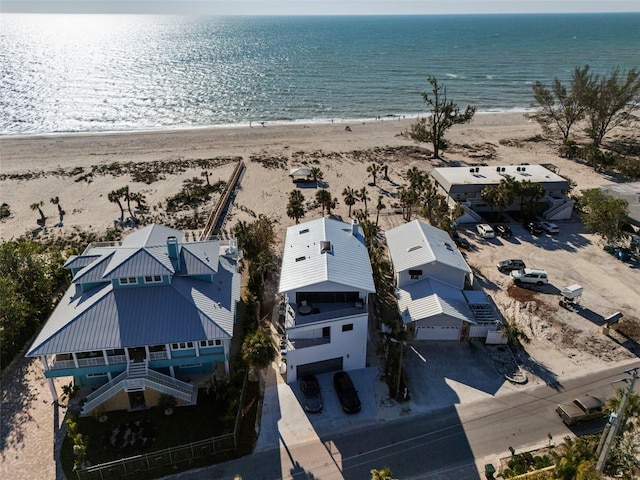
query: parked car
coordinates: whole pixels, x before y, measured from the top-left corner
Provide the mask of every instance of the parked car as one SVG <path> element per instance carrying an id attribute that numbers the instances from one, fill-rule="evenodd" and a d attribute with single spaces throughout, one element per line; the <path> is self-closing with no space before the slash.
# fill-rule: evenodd
<path id="1" fill-rule="evenodd" d="M 335 391 L 342 406 L 342 408 L 345 413 L 352 414 L 359 412 L 361 409 L 361 403 L 356 390 L 348 373 L 340 370 L 339 372 L 335 373 L 333 379 Z"/>
<path id="2" fill-rule="evenodd" d="M 500 272 L 510 272 L 514 270 L 518 270 L 526 268 L 525 262 L 519 259 L 508 259 L 497 263 L 497 267 Z"/>
<path id="3" fill-rule="evenodd" d="M 532 221 L 530 222 L 526 222 L 524 225 L 525 229 L 529 231 L 531 234 L 538 235 L 542 234 L 544 231 L 541 224 L 538 222 Z"/>
<path id="4" fill-rule="evenodd" d="M 595 396 L 589 395 L 584 396 L 573 400 L 573 403 L 564 405 L 565 404 L 558 404 L 556 410 L 556 411 L 562 419 L 565 424 L 569 426 L 593 419 L 600 418 L 606 415 L 603 410 L 604 402 Z"/>
<path id="5" fill-rule="evenodd" d="M 461 237 L 457 230 L 453 230 L 451 234 L 451 236 L 454 241 L 454 242 L 459 249 L 468 249 L 470 248 L 470 244 L 467 239 Z"/>
<path id="6" fill-rule="evenodd" d="M 510 227 L 506 225 L 502 224 L 498 224 L 494 226 L 494 229 L 497 235 L 503 237 L 508 237 L 512 236 L 512 231 Z"/>
<path id="7" fill-rule="evenodd" d="M 494 230 L 493 229 L 489 224 L 481 223 L 476 226 L 476 229 L 479 235 L 483 238 L 494 238 L 495 234 Z"/>
<path id="8" fill-rule="evenodd" d="M 540 224 L 545 233 L 550 234 L 555 234 L 559 233 L 559 227 L 554 223 L 544 221 Z"/>
<path id="9" fill-rule="evenodd" d="M 524 268 L 525 269 L 515 270 L 510 272 L 510 276 L 513 278 L 515 284 L 519 284 L 523 283 L 534 284 L 540 286 L 548 283 L 548 279 L 547 272 L 543 270 Z"/>
<path id="10" fill-rule="evenodd" d="M 311 413 L 317 413 L 322 411 L 323 405 L 319 382 L 314 375 L 305 375 L 300 381 L 300 386 L 303 397 L 302 400 L 304 411 Z"/>

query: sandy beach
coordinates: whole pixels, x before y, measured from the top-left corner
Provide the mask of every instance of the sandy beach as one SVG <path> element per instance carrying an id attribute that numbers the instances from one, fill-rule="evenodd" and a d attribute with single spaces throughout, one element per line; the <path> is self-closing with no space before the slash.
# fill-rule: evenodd
<path id="1" fill-rule="evenodd" d="M 428 171 L 438 165 L 552 163 L 583 188 L 608 182 L 587 167 L 557 157 L 553 146 L 545 142 L 525 141 L 540 133 L 539 126 L 520 113 L 506 114 L 478 114 L 470 124 L 453 127 L 447 137 L 453 144 L 441 161 L 428 160 L 428 144 L 418 145 L 400 135 L 416 120 L 401 119 L 344 124 L 340 123 L 279 125 L 124 133 L 74 134 L 0 138 L 0 202 L 9 204 L 11 215 L 0 223 L 0 239 L 6 240 L 37 230 L 39 235 L 54 235 L 79 229 L 103 232 L 120 217 L 119 207 L 107 199 L 109 192 L 128 185 L 131 191 L 143 194 L 150 209 L 145 219 L 170 221 L 161 215 L 163 205 L 167 198 L 179 192 L 185 179 L 202 176 L 203 167 L 178 168 L 186 160 L 211 160 L 215 168 L 207 168 L 211 181 L 228 180 L 237 158 L 243 158 L 247 167 L 235 205 L 225 227 L 230 228 L 239 218 L 248 219 L 251 212 L 266 215 L 282 225 L 279 231 L 292 222 L 285 214 L 288 194 L 294 187 L 288 175 L 289 168 L 305 165 L 319 166 L 324 174 L 325 186 L 338 201 L 337 213 L 346 218 L 347 208 L 340 194 L 347 185 L 357 189 L 366 186 L 374 203 L 379 195 L 385 195 L 386 213 L 393 211 L 395 187 L 404 183 L 403 173 L 412 165 Z M 391 182 L 379 182 L 378 187 L 372 187 L 366 169 L 375 160 L 388 165 Z M 135 181 L 130 172 L 137 167 L 161 172 L 150 182 Z M 40 214 L 29 207 L 36 202 L 43 202 L 42 210 L 47 218 L 43 230 L 37 225 Z M 398 215 L 383 215 L 380 221 L 383 228 L 397 224 L 402 218 Z M 65 213 L 60 227 L 57 209 L 49 200 L 57 196 Z M 302 189 L 307 201 L 313 203 L 315 187 Z M 321 214 L 318 208 L 308 212 L 306 219 Z M 215 199 L 200 212 L 206 214 L 214 205 Z"/>

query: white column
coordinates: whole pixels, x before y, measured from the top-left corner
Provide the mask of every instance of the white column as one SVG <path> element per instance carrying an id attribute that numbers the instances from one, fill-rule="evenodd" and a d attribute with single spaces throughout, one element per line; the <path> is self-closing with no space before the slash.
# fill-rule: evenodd
<path id="1" fill-rule="evenodd" d="M 106 350 L 102 350 L 103 356 L 105 363 L 106 366 L 107 364 L 108 366 L 109 362 Z"/>
<path id="2" fill-rule="evenodd" d="M 147 364 L 150 359 L 150 355 L 149 346 L 147 345 L 144 346 L 145 350 L 145 357 Z"/>
<path id="3" fill-rule="evenodd" d="M 172 378 L 175 378 L 175 374 L 174 367 L 172 366 L 169 367 L 170 370 L 170 374 Z"/>
<path id="4" fill-rule="evenodd" d="M 194 345 L 196 354 L 196 357 L 198 357 L 200 356 L 199 347 L 199 341 L 194 341 Z"/>
<path id="5" fill-rule="evenodd" d="M 166 349 L 167 358 L 170 359 L 172 358 L 171 353 L 170 346 L 169 344 L 165 344 L 165 351 Z"/>
<path id="6" fill-rule="evenodd" d="M 53 399 L 54 403 L 58 401 L 58 396 L 53 379 L 54 378 L 47 378 L 47 380 Z"/>
<path id="7" fill-rule="evenodd" d="M 47 357 L 44 355 L 40 356 L 40 358 L 43 365 L 44 371 L 48 371 L 49 370 L 49 366 L 47 361 Z M 54 356 L 55 358 L 55 355 Z"/>
<path id="8" fill-rule="evenodd" d="M 77 357 L 75 352 L 72 352 L 71 354 L 74 362 L 75 368 L 79 368 Z"/>
<path id="9" fill-rule="evenodd" d="M 129 364 L 130 360 L 128 349 L 129 348 L 124 348 L 125 355 L 126 359 L 126 363 Z"/>
<path id="10" fill-rule="evenodd" d="M 225 340 L 223 344 L 224 351 L 224 355 L 225 359 L 224 362 L 225 374 L 228 376 L 230 372 L 229 366 L 229 362 L 228 358 L 229 354 L 229 340 Z"/>

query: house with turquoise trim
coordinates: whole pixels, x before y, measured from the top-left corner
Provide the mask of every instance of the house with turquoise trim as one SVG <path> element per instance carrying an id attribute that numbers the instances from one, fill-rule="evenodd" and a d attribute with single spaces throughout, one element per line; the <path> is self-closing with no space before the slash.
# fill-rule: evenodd
<path id="1" fill-rule="evenodd" d="M 107 411 L 146 408 L 156 405 L 160 396 L 166 393 L 175 397 L 179 406 L 196 402 L 197 388 L 190 381 L 195 375 L 229 374 L 229 352 L 240 294 L 240 276 L 237 270 L 239 255 L 234 238 L 213 238 L 203 241 L 188 241 L 182 232 L 165 226 L 153 224 L 131 233 L 121 242 L 91 243 L 81 255 L 70 257 L 63 266 L 72 272 L 72 283 L 26 354 L 41 359 L 54 400 L 58 399 L 53 377 L 73 377 L 75 385 L 93 387 L 93 392 L 86 397 L 82 412 L 85 416 L 100 405 Z"/>

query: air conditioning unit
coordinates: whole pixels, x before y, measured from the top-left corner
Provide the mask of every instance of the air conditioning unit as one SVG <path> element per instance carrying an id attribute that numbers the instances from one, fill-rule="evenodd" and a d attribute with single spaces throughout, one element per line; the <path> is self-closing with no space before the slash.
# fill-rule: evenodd
<path id="1" fill-rule="evenodd" d="M 502 167 L 501 170 L 503 172 L 505 172 L 505 167 Z"/>
<path id="2" fill-rule="evenodd" d="M 520 169 L 524 172 L 525 171 L 525 167 L 523 167 Z"/>
<path id="3" fill-rule="evenodd" d="M 479 167 L 475 167 L 475 172 L 478 173 L 479 171 Z"/>
<path id="4" fill-rule="evenodd" d="M 517 167 L 517 171 L 520 172 L 521 170 L 521 168 L 519 167 Z"/>
<path id="5" fill-rule="evenodd" d="M 473 167 L 471 168 L 470 169 L 470 173 L 474 173 L 474 171 L 475 171 Z"/>
<path id="6" fill-rule="evenodd" d="M 497 167 L 496 170 L 498 172 L 502 171 L 501 170 L 500 167 Z"/>

